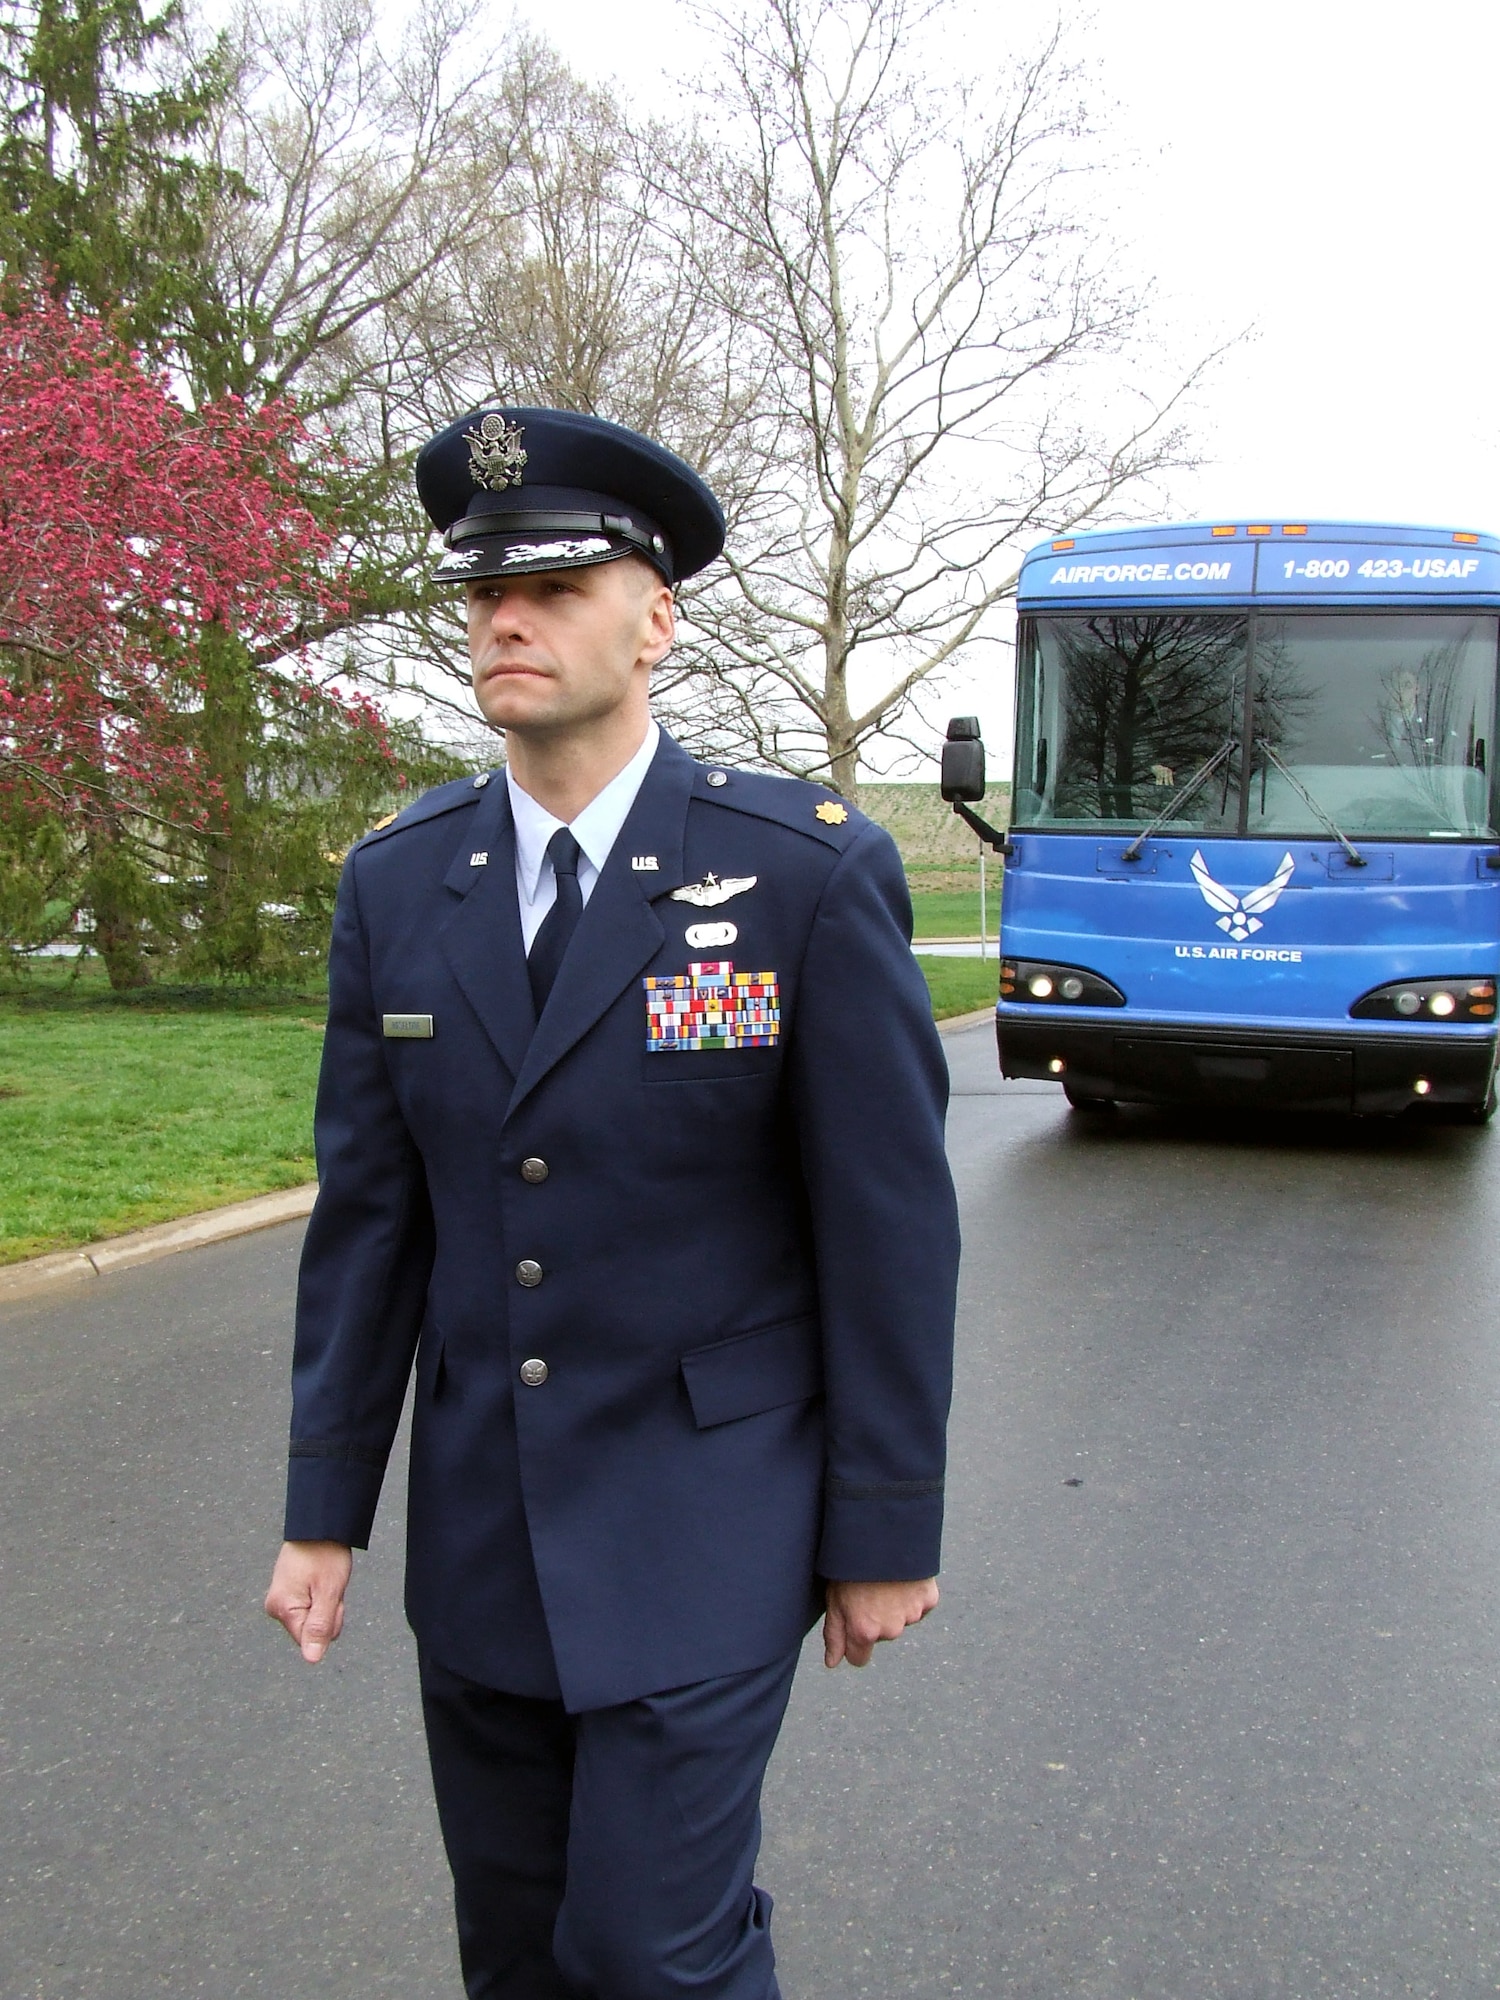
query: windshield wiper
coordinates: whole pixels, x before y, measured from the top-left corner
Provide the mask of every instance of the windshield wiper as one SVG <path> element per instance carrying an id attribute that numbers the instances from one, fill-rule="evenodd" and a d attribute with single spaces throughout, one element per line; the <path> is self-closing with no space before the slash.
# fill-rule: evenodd
<path id="1" fill-rule="evenodd" d="M 1268 742 L 1258 737 L 1256 744 L 1325 828 L 1343 847 L 1351 867 L 1364 867 L 1367 862 L 1332 818 L 1285 765 Z"/>
<path id="2" fill-rule="evenodd" d="M 1170 802 L 1160 814 L 1150 822 L 1122 853 L 1120 858 L 1122 862 L 1132 862 L 1139 859 L 1145 842 L 1157 831 L 1180 809 L 1190 801 L 1237 746 L 1235 738 L 1230 738 L 1200 767 L 1180 791 L 1175 792 Z"/>

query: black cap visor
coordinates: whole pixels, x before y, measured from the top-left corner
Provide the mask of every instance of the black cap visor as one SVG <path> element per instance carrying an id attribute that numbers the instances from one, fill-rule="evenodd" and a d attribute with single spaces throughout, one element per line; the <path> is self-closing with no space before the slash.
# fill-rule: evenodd
<path id="1" fill-rule="evenodd" d="M 432 581 L 458 583 L 505 574 L 527 574 L 595 565 L 635 553 L 650 563 L 669 585 L 672 581 L 672 553 L 664 536 L 652 525 L 635 518 L 588 510 L 559 509 L 506 513 L 488 511 L 472 513 L 451 525 L 445 538 L 449 548 L 434 568 Z"/>

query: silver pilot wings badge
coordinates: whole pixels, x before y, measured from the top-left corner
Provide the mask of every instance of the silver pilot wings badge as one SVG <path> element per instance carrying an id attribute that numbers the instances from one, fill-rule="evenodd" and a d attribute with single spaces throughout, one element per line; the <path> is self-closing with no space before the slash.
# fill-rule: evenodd
<path id="1" fill-rule="evenodd" d="M 711 871 L 701 883 L 690 884 L 671 891 L 671 898 L 703 908 L 717 906 L 753 888 L 758 880 L 757 876 L 718 879 Z"/>
<path id="2" fill-rule="evenodd" d="M 1200 852 L 1195 850 L 1190 861 L 1191 871 L 1202 895 L 1211 908 L 1224 913 L 1216 919 L 1217 926 L 1239 944 L 1263 927 L 1260 917 L 1274 906 L 1291 878 L 1296 864 L 1288 851 L 1272 878 L 1264 884 L 1240 895 L 1214 881 Z"/>

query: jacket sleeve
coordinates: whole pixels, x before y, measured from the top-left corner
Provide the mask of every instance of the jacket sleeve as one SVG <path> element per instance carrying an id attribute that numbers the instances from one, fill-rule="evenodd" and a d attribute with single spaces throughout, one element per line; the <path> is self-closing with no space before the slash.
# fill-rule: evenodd
<path id="1" fill-rule="evenodd" d="M 911 904 L 896 849 L 884 831 L 871 825 L 845 850 L 824 889 L 801 970 L 789 1055 L 804 1178 L 810 1203 L 824 1351 L 828 1480 L 818 1570 L 832 1580 L 895 1580 L 928 1577 L 939 1570 L 946 1422 L 950 1398 L 959 1240 L 955 1197 L 943 1147 L 948 1072 L 924 980 L 910 953 Z"/>
<path id="2" fill-rule="evenodd" d="M 371 986 L 368 943 L 359 908 L 354 855 L 346 866 L 337 901 L 330 955 L 330 1004 L 314 1124 L 320 1189 L 305 1241 L 299 1278 L 285 1535 L 290 1539 L 325 1539 L 366 1547 L 418 1337 L 433 1260 L 433 1230 L 424 1169 L 392 1089 Z"/>

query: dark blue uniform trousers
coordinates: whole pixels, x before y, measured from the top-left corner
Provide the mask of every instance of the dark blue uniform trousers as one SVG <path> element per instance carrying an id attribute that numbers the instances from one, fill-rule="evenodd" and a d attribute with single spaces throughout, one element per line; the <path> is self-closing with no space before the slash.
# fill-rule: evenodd
<path id="1" fill-rule="evenodd" d="M 468 2000 L 763 2000 L 779 2000 L 769 1928 L 771 1900 L 752 1880 L 760 1839 L 760 1797 L 764 1773 L 785 1713 L 797 1660 L 795 1652 L 761 1668 L 647 1696 L 621 1705 L 569 1714 L 560 1701 L 512 1695 L 466 1680 L 425 1655 L 420 1663 L 424 1712 L 439 1818 L 453 1875 L 462 1967 Z"/>

